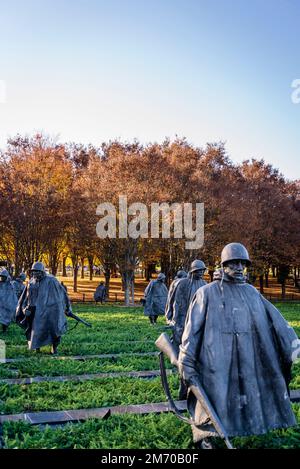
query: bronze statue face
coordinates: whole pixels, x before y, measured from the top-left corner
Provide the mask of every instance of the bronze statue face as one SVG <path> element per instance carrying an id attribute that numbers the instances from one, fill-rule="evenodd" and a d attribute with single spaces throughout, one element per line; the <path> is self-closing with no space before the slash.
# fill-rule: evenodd
<path id="1" fill-rule="evenodd" d="M 45 273 L 41 271 L 37 270 L 32 270 L 31 273 L 31 278 L 36 279 L 38 281 L 40 281 L 45 275 Z"/>
<path id="2" fill-rule="evenodd" d="M 246 261 L 242 260 L 231 260 L 224 264 L 224 271 L 228 276 L 234 280 L 242 280 L 244 277 L 244 273 L 243 273 L 246 266 Z"/>
<path id="3" fill-rule="evenodd" d="M 191 274 L 194 279 L 202 279 L 205 272 L 205 269 L 200 269 L 195 271 Z"/>

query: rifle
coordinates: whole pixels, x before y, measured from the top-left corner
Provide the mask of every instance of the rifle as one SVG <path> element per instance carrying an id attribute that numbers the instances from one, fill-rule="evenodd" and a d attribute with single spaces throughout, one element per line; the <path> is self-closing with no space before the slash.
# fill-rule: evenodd
<path id="1" fill-rule="evenodd" d="M 171 396 L 169 386 L 167 380 L 166 372 L 164 364 L 163 353 L 169 358 L 170 362 L 178 368 L 178 354 L 168 335 L 163 332 L 156 341 L 155 344 L 160 351 L 160 364 L 162 384 L 169 404 L 170 410 L 174 412 L 178 418 L 192 425 L 197 425 L 192 419 L 188 419 L 179 414 L 181 413 L 176 406 Z M 226 431 L 203 388 L 197 377 L 192 377 L 189 384 L 189 388 L 199 402 L 209 418 L 218 435 L 224 440 L 228 449 L 234 449 L 230 442 Z"/>
<path id="2" fill-rule="evenodd" d="M 87 327 L 92 327 L 92 325 L 72 312 L 73 311 L 68 311 L 67 316 L 74 319 L 79 323 L 80 322 L 86 326 Z"/>

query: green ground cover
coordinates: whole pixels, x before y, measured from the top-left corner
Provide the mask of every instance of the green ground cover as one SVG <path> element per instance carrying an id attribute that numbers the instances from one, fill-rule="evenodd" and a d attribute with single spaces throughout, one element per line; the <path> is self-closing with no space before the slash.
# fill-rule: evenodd
<path id="1" fill-rule="evenodd" d="M 137 378 L 123 378 L 103 378 L 81 382 L 46 382 L 27 385 L 14 385 L 0 384 L 0 414 L 7 414 L 48 410 L 63 410 L 102 407 L 119 405 L 149 403 L 165 401 L 165 397 L 162 389 L 160 377 L 143 379 Z M 175 394 L 178 387 L 178 380 L 177 376 L 170 376 L 169 383 Z"/>
<path id="2" fill-rule="evenodd" d="M 122 357 L 103 359 L 88 359 L 84 361 L 73 360 L 71 359 L 60 360 L 43 357 L 39 359 L 35 358 L 16 363 L 8 364 L 2 364 L 0 368 L 0 378 L 23 378 L 35 376 L 50 376 L 79 375 L 93 373 L 122 372 L 150 370 L 159 370 L 159 362 L 157 356 L 144 357 L 126 356 Z M 170 367 L 169 363 L 166 360 L 166 366 Z"/>
<path id="3" fill-rule="evenodd" d="M 39 428 L 21 422 L 15 423 L 4 423 L 3 436 L 6 448 L 15 448 L 24 449 L 35 448 L 92 449 L 190 449 L 194 448 L 191 436 L 191 428 L 171 414 L 149 415 L 143 416 L 126 414 L 121 416 L 113 416 L 107 420 L 100 420 L 92 419 L 79 424 L 70 424 L 56 428 L 45 427 L 42 432 Z M 300 429 L 293 428 L 286 430 L 279 430 L 271 432 L 266 435 L 260 436 L 237 438 L 233 438 L 232 442 L 236 448 L 252 449 L 257 448 L 289 448 L 293 449 L 300 448 Z M 300 423 L 300 405 L 294 405 L 294 410 Z M 216 439 L 215 443 L 217 447 L 223 448 L 224 444 Z"/>
<path id="4" fill-rule="evenodd" d="M 160 318 L 158 325 L 150 328 L 148 319 L 143 315 L 142 308 L 130 308 L 126 309 L 119 307 L 107 307 L 105 310 L 99 307 L 91 305 L 75 305 L 73 308 L 74 312 L 93 325 L 91 329 L 79 324 L 74 330 L 75 320 L 68 319 L 69 329 L 68 333 L 64 335 L 59 350 L 61 355 L 75 355 L 112 353 L 133 352 L 141 352 L 156 351 L 154 342 L 159 334 L 164 330 L 165 326 L 164 318 Z M 34 354 L 27 350 L 27 344 L 22 329 L 14 324 L 10 326 L 8 333 L 0 337 L 5 340 L 7 348 L 7 358 L 12 358 L 26 356 L 31 356 Z M 51 347 L 44 347 L 41 354 L 48 354 Z"/>

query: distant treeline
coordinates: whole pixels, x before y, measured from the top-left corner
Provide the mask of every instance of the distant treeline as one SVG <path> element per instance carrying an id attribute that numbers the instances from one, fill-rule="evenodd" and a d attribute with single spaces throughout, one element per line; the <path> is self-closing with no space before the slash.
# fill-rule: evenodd
<path id="1" fill-rule="evenodd" d="M 0 232 L 0 246 L 1 258 L 14 266 L 16 273 L 28 269 L 34 260 L 44 260 L 55 275 L 59 264 L 70 256 L 74 269 L 74 287 L 76 291 L 78 263 L 88 260 L 91 272 L 96 260 L 102 264 L 108 285 L 111 272 L 118 269 L 122 276 L 127 304 L 132 298 L 134 269 L 142 261 L 147 273 L 156 262 L 160 264 L 162 270 L 170 280 L 179 268 L 186 268 L 194 258 L 202 258 L 212 272 L 219 260 L 222 248 L 227 242 L 238 241 L 246 245 L 253 261 L 253 274 L 262 278 L 271 268 L 276 269 L 278 277 L 283 286 L 288 275 L 293 273 L 296 282 L 299 273 L 300 259 L 300 181 L 288 181 L 275 168 L 261 160 L 244 161 L 240 164 L 234 164 L 227 155 L 223 143 L 208 144 L 205 148 L 196 148 L 184 140 L 166 141 L 161 144 L 156 143 L 143 146 L 139 142 L 127 143 L 116 141 L 104 143 L 98 148 L 75 144 L 58 144 L 45 135 L 37 135 L 31 138 L 18 136 L 8 141 L 6 149 L 1 153 L 0 168 Z M 204 247 L 197 251 L 185 249 L 185 239 L 153 239 L 149 238 L 127 239 L 99 239 L 96 234 L 96 225 L 99 219 L 95 211 L 99 203 L 108 202 L 118 207 L 120 195 L 127 195 L 128 204 L 142 201 L 148 208 L 153 202 L 182 203 L 204 203 L 205 211 Z"/>

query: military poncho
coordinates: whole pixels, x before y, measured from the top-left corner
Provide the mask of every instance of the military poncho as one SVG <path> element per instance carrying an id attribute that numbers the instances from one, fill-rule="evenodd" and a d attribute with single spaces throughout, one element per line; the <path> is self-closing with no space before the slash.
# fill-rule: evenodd
<path id="1" fill-rule="evenodd" d="M 65 289 L 55 277 L 48 274 L 37 283 L 34 278 L 31 280 L 20 298 L 17 310 L 17 319 L 19 323 L 24 317 L 24 311 L 27 305 L 35 306 L 35 313 L 31 328 L 27 333 L 28 344 L 29 349 L 36 349 L 46 345 L 50 345 L 59 337 L 67 331 L 67 322 L 65 312 L 69 307 L 69 300 Z"/>
<path id="2" fill-rule="evenodd" d="M 234 283 L 225 277 L 223 282 L 217 280 L 199 289 L 194 297 L 190 306 L 180 348 L 179 363 L 180 374 L 187 380 L 193 375 L 197 375 L 229 436 L 262 434 L 272 429 L 289 427 L 295 425 L 296 421 L 291 407 L 288 390 L 293 351 L 299 342 L 295 333 L 277 309 L 269 302 L 251 285 L 244 283 Z M 212 427 L 204 422 L 207 418 L 193 394 L 188 394 L 188 408 L 197 425 L 193 430 L 195 442 L 211 434 Z"/>
<path id="3" fill-rule="evenodd" d="M 106 298 L 106 289 L 105 285 L 103 285 L 99 284 L 94 294 L 94 300 L 97 301 L 104 301 Z"/>
<path id="4" fill-rule="evenodd" d="M 169 289 L 166 306 L 165 311 L 166 321 L 171 321 L 173 317 L 173 309 L 175 297 L 175 294 L 178 284 L 184 278 L 175 278 L 171 284 L 169 288 Z"/>
<path id="5" fill-rule="evenodd" d="M 158 280 L 152 280 L 146 288 L 144 294 L 145 298 L 145 302 L 144 313 L 147 316 L 164 315 L 165 313 L 166 301 L 167 303 L 168 290 L 165 284 Z"/>
<path id="6" fill-rule="evenodd" d="M 12 282 L 12 283 L 14 287 L 18 300 L 19 299 L 23 292 L 25 288 L 25 286 L 22 280 L 21 279 L 17 279 Z"/>
<path id="7" fill-rule="evenodd" d="M 0 282 L 0 324 L 7 326 L 15 319 L 16 308 L 18 301 L 15 290 L 9 277 L 7 277 L 7 280 L 3 282 Z"/>
<path id="8" fill-rule="evenodd" d="M 173 305 L 173 310 L 172 321 L 174 325 L 174 329 L 173 334 L 175 343 L 180 344 L 182 335 L 184 328 L 187 312 L 191 301 L 198 289 L 207 283 L 201 278 L 195 278 L 192 276 L 184 279 L 178 283 L 174 296 Z"/>

